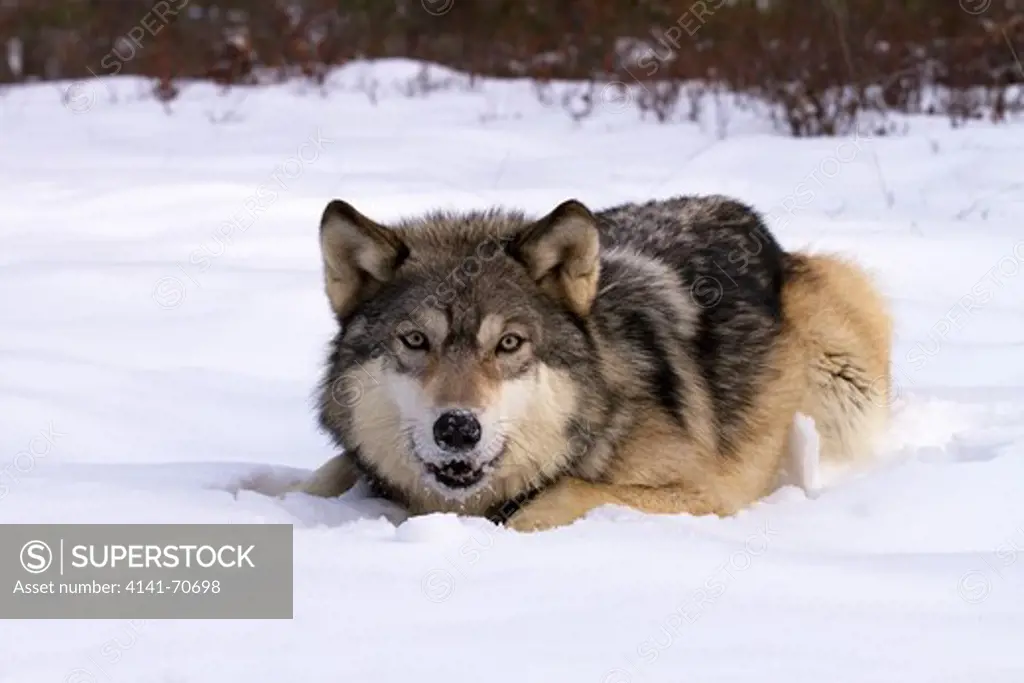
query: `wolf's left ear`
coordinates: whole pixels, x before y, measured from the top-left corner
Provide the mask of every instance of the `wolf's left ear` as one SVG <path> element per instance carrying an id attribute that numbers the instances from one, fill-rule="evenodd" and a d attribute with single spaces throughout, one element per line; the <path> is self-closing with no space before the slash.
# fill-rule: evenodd
<path id="1" fill-rule="evenodd" d="M 509 249 L 511 255 L 525 265 L 542 290 L 559 300 L 577 315 L 587 316 L 597 292 L 600 247 L 597 220 L 588 208 L 577 200 L 567 200 L 523 231 L 511 243 Z"/>
<path id="2" fill-rule="evenodd" d="M 365 216 L 346 202 L 337 199 L 330 202 L 323 212 L 320 225 L 320 239 L 324 270 L 325 289 L 332 308 L 339 317 L 344 318 L 360 303 L 373 296 L 383 283 L 389 282 L 400 263 L 408 254 L 408 249 L 396 234 Z"/>

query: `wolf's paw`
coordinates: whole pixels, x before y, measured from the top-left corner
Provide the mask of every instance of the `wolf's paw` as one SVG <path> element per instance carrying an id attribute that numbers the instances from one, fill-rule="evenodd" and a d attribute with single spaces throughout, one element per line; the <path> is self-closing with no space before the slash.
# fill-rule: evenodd
<path id="1" fill-rule="evenodd" d="M 505 527 L 521 532 L 530 532 L 547 530 L 571 523 L 576 517 L 569 518 L 559 510 L 551 508 L 546 510 L 544 506 L 536 508 L 532 505 L 514 514 L 506 523 Z"/>
<path id="2" fill-rule="evenodd" d="M 280 498 L 289 493 L 300 490 L 304 484 L 306 477 L 295 475 L 284 475 L 272 470 L 257 471 L 234 482 L 224 488 L 237 497 L 240 492 L 247 491 L 274 498 Z"/>
<path id="3" fill-rule="evenodd" d="M 593 508 L 608 501 L 594 498 L 591 485 L 572 479 L 566 479 L 543 492 L 536 498 L 510 517 L 505 526 L 521 532 L 540 531 L 568 525 L 583 517 Z"/>

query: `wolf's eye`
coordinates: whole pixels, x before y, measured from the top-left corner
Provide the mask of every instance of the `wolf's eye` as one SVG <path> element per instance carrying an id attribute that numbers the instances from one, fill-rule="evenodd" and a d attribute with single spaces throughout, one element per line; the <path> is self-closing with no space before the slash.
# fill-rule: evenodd
<path id="1" fill-rule="evenodd" d="M 413 331 L 399 337 L 403 344 L 408 348 L 412 350 L 426 350 L 428 345 L 426 337 L 421 332 Z"/>
<path id="2" fill-rule="evenodd" d="M 509 333 L 501 337 L 496 350 L 501 353 L 511 353 L 517 351 L 525 341 L 523 337 L 517 334 Z"/>

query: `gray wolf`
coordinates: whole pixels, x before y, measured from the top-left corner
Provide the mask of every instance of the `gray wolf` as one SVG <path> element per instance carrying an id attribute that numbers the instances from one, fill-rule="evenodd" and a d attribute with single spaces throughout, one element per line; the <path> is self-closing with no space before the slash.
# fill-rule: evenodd
<path id="1" fill-rule="evenodd" d="M 772 491 L 797 415 L 811 416 L 818 430 L 823 461 L 858 461 L 870 457 L 875 440 L 886 423 L 891 387 L 889 368 L 892 325 L 884 300 L 864 270 L 837 256 L 784 251 L 753 208 L 724 196 L 684 196 L 593 211 L 577 200 L 567 200 L 542 217 L 502 208 L 460 213 L 436 211 L 383 226 L 342 200 L 332 200 L 321 214 L 320 233 L 325 293 L 339 325 L 319 391 L 319 423 L 341 450 L 298 488 L 316 496 L 338 496 L 363 477 L 378 495 L 401 504 L 413 515 L 442 511 L 484 517 L 524 532 L 566 525 L 607 503 L 656 514 L 731 515 Z"/>

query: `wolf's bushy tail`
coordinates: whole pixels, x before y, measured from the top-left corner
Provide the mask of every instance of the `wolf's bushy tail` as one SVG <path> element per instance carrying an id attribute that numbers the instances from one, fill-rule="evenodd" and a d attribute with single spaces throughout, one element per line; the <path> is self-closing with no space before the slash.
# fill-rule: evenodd
<path id="1" fill-rule="evenodd" d="M 783 302 L 786 318 L 800 338 L 808 365 L 808 388 L 800 411 L 814 418 L 821 441 L 822 461 L 851 462 L 870 458 L 875 451 L 877 438 L 886 425 L 893 396 L 890 365 L 893 326 L 886 301 L 866 271 L 841 257 L 829 254 L 790 253 L 786 255 Z"/>

